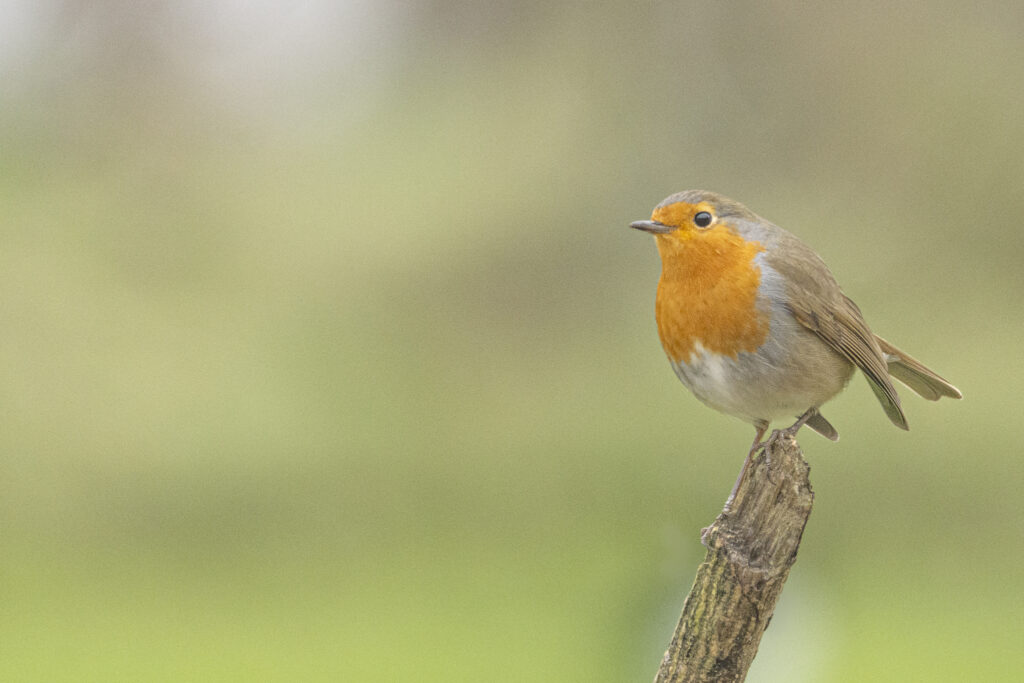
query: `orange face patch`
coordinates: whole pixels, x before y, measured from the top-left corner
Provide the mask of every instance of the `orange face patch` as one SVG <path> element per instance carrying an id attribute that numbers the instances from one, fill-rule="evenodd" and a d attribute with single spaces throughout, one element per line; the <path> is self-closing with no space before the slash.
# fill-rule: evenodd
<path id="1" fill-rule="evenodd" d="M 704 211 L 717 215 L 711 205 L 705 201 L 694 205 L 684 202 L 678 202 L 654 209 L 651 220 L 674 227 L 693 227 L 692 219 L 695 214 Z"/>
<path id="2" fill-rule="evenodd" d="M 663 267 L 656 298 L 656 317 L 660 339 L 668 357 L 677 362 L 688 362 L 698 343 L 710 352 L 736 357 L 740 351 L 753 352 L 765 342 L 769 329 L 768 314 L 757 307 L 757 293 L 762 273 L 753 258 L 765 248 L 758 242 L 748 242 L 724 224 L 716 224 L 706 230 L 699 230 L 688 222 L 695 213 L 711 209 L 702 204 L 692 205 L 680 202 L 655 210 L 652 219 L 664 224 L 681 226 L 680 230 L 655 236 Z"/>

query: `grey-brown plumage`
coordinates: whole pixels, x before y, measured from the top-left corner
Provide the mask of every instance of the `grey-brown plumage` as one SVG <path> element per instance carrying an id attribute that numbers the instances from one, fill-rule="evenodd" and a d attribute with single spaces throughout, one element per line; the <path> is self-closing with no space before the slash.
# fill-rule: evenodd
<path id="1" fill-rule="evenodd" d="M 825 343 L 861 370 L 886 414 L 895 425 L 906 430 L 909 426 L 892 378 L 896 378 L 926 399 L 935 400 L 943 396 L 961 398 L 961 393 L 942 377 L 873 333 L 858 306 L 844 294 L 827 265 L 812 249 L 794 235 L 756 216 L 751 223 L 772 246 L 766 258 L 771 267 L 783 277 L 786 283 L 786 306 L 799 323 L 816 334 Z M 819 424 L 812 418 L 807 425 L 819 432 Z M 822 427 L 834 429 L 825 421 Z"/>
<path id="2" fill-rule="evenodd" d="M 875 340 L 885 357 L 889 374 L 910 388 L 925 399 L 934 401 L 944 397 L 960 399 L 962 395 L 960 391 L 946 380 L 913 358 L 876 335 Z"/>

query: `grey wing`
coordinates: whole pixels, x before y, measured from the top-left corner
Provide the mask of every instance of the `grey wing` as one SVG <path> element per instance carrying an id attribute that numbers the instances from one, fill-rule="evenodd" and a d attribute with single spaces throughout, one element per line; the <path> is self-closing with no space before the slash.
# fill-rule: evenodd
<path id="1" fill-rule="evenodd" d="M 811 306 L 792 311 L 797 320 L 810 329 L 833 348 L 856 365 L 865 375 L 873 392 L 891 421 L 902 429 L 909 429 L 898 395 L 892 383 L 885 359 L 856 304 L 841 294 L 845 304 L 837 309 L 816 310 Z"/>
<path id="2" fill-rule="evenodd" d="M 796 319 L 840 354 L 860 368 L 888 417 L 894 424 L 903 429 L 909 428 L 897 393 L 891 380 L 885 356 L 855 303 L 843 294 L 824 262 L 808 247 L 793 236 L 785 233 L 784 259 L 772 259 L 771 265 L 786 277 L 788 289 L 788 307 Z"/>

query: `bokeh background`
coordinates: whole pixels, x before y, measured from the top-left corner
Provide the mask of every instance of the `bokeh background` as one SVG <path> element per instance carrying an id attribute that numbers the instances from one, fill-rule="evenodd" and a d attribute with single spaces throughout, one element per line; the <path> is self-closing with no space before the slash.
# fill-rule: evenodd
<path id="1" fill-rule="evenodd" d="M 826 412 L 844 436 L 837 445 L 804 433 L 817 499 L 799 557 L 749 679 L 754 681 L 1019 681 L 1024 669 L 1024 511 L 1021 500 L 1024 152 L 1024 4 L 999 0 L 890 3 L 585 3 L 350 0 L 346 2 L 18 1 L 0 4 L 0 293 L 0 679 L 7 681 L 650 681 L 703 554 L 698 532 L 719 512 L 750 442 L 750 427 L 704 408 L 679 385 L 659 349 L 652 312 L 659 265 L 651 238 L 626 228 L 671 192 L 696 186 L 721 191 L 801 236 L 819 251 L 880 333 L 951 378 L 967 399 L 930 404 L 904 392 L 912 432 L 894 430 L 860 377 Z"/>

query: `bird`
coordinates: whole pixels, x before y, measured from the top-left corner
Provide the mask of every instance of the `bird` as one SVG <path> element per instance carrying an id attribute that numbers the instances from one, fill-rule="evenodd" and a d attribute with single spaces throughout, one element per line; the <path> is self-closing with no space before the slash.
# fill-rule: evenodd
<path id="1" fill-rule="evenodd" d="M 804 425 L 831 440 L 838 441 L 839 433 L 821 412 L 821 406 L 841 392 L 859 368 L 892 424 L 904 430 L 909 428 L 893 379 L 927 399 L 962 398 L 961 391 L 935 372 L 871 331 L 858 306 L 843 292 L 829 268 L 813 249 L 794 235 L 753 213 L 740 203 L 708 190 L 686 190 L 667 197 L 654 208 L 650 219 L 630 223 L 631 228 L 653 234 L 662 265 L 655 301 L 655 315 L 660 342 L 678 378 L 701 402 L 718 411 L 752 424 L 756 433 L 736 487 L 753 455 L 768 442 L 762 440 L 772 421 L 791 416 L 797 419 L 791 426 L 772 433 L 793 436 Z"/>

